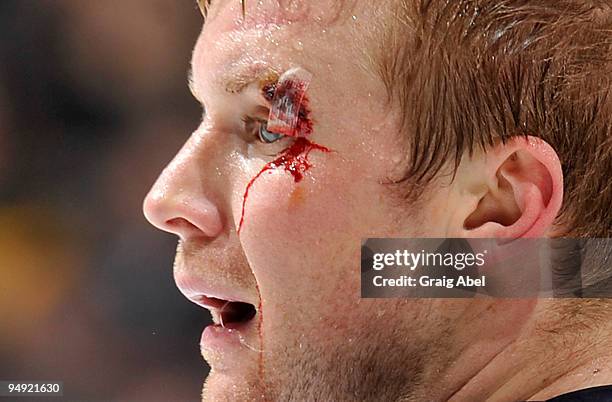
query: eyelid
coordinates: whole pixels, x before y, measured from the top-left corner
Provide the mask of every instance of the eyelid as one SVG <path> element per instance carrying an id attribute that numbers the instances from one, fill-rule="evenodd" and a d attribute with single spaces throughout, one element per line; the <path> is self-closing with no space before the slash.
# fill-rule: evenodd
<path id="1" fill-rule="evenodd" d="M 250 136 L 251 133 L 253 131 L 248 129 L 250 128 L 252 129 L 254 125 L 259 124 L 264 124 L 267 122 L 266 121 L 256 117 L 250 116 L 246 116 L 242 118 L 242 120 L 245 126 L 245 129 Z"/>

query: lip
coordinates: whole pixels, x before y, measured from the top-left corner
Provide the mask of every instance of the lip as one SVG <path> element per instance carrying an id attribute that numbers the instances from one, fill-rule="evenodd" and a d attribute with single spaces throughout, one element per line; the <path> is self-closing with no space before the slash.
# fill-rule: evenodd
<path id="1" fill-rule="evenodd" d="M 205 327 L 201 334 L 200 343 L 201 354 L 206 358 L 207 352 L 218 353 L 238 352 L 241 350 L 253 349 L 253 346 L 247 346 L 255 343 L 246 339 L 253 339 L 255 327 L 254 318 L 247 322 L 235 323 L 230 323 L 223 326 L 219 324 L 211 324 Z"/>
<path id="2" fill-rule="evenodd" d="M 233 288 L 220 286 L 211 286 L 210 282 L 196 276 L 182 273 L 184 274 L 175 274 L 175 282 L 178 288 L 185 297 L 194 303 L 204 308 L 217 307 L 203 302 L 201 297 L 211 298 L 228 301 L 249 303 L 257 307 L 258 303 L 249 296 L 246 291 L 241 291 L 237 288 Z"/>
<path id="3" fill-rule="evenodd" d="M 205 327 L 202 333 L 200 341 L 200 346 L 202 350 L 221 350 L 229 348 L 227 347 L 237 348 L 241 347 L 244 337 L 242 333 L 245 330 L 242 327 L 249 324 L 241 324 L 231 327 L 228 326 L 224 327 L 216 324 L 212 324 Z"/>
<path id="4" fill-rule="evenodd" d="M 257 304 L 240 289 L 218 286 L 211 286 L 210 282 L 196 276 L 183 273 L 175 275 L 175 282 L 182 294 L 190 301 L 210 311 L 214 317 L 215 311 L 219 311 L 228 302 L 239 302 L 251 304 L 257 309 Z M 256 316 L 245 322 L 233 322 L 222 324 L 211 324 L 205 327 L 201 335 L 200 346 L 202 353 L 205 357 L 209 353 L 224 352 L 232 351 L 237 352 L 242 348 L 250 348 L 246 345 L 254 342 L 246 340 L 254 337 L 257 320 Z M 260 313 L 256 311 L 256 315 Z"/>

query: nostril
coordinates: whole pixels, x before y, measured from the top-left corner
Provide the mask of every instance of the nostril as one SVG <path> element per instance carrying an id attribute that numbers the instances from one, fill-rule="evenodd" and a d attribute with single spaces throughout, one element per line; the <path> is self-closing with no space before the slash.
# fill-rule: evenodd
<path id="1" fill-rule="evenodd" d="M 185 237 L 189 237 L 191 235 L 203 235 L 202 231 L 196 226 L 187 220 L 183 218 L 174 218 L 166 221 L 165 225 L 169 231 L 173 232 Z"/>

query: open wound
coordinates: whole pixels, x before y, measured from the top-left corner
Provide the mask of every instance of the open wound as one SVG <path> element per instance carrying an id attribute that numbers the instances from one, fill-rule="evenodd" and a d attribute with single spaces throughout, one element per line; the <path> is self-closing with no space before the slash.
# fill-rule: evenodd
<path id="1" fill-rule="evenodd" d="M 272 95 L 271 108 L 267 125 L 267 130 L 274 133 L 297 138 L 295 142 L 289 147 L 282 151 L 276 159 L 265 165 L 262 169 L 247 185 L 243 198 L 241 217 L 238 229 L 239 235 L 244 223 L 246 205 L 249 193 L 256 180 L 266 172 L 278 169 L 282 169 L 292 175 L 295 183 L 301 182 L 306 171 L 312 166 L 308 159 L 310 153 L 314 150 L 325 152 L 331 152 L 328 148 L 311 142 L 308 138 L 312 131 L 312 121 L 310 115 L 309 103 L 306 92 L 313 75 L 301 68 L 293 68 L 284 73 L 279 79 L 275 86 L 264 88 L 264 94 Z"/>

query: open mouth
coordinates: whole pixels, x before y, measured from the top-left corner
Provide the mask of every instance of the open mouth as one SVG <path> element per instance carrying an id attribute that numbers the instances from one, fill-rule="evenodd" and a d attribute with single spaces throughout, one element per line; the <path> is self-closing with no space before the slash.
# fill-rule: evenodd
<path id="1" fill-rule="evenodd" d="M 251 321 L 257 313 L 255 306 L 246 302 L 231 301 L 205 296 L 199 296 L 197 302 L 198 304 L 210 310 L 214 324 L 224 328 L 237 329 Z"/>

